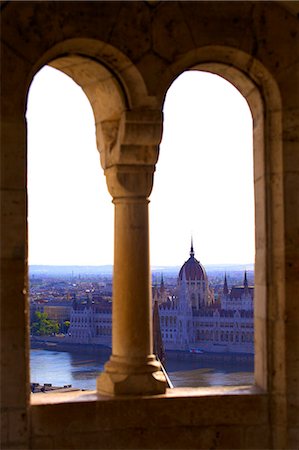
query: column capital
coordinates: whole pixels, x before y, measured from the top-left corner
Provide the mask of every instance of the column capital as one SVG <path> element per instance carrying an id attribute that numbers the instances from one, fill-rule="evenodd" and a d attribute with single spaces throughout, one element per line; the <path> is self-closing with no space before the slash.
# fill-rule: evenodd
<path id="1" fill-rule="evenodd" d="M 153 110 L 135 109 L 137 110 L 124 111 L 121 116 L 120 120 L 112 120 L 100 122 L 96 127 L 98 148 L 100 153 L 101 163 L 104 170 L 115 165 L 155 165 L 158 159 L 159 146 L 162 136 L 162 112 L 158 110 Z"/>
<path id="2" fill-rule="evenodd" d="M 153 183 L 153 177 L 155 166 L 153 165 L 130 165 L 118 164 L 105 169 L 104 173 L 105 173 L 107 185 L 110 193 L 114 200 L 124 198 L 134 200 L 144 200 L 148 199 L 152 189 Z"/>

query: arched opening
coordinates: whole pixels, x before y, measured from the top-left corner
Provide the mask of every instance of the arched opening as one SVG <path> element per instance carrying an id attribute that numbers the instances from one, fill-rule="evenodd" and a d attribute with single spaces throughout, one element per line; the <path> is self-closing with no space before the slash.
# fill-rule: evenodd
<path id="1" fill-rule="evenodd" d="M 5 313 L 1 330 L 3 348 L 2 363 L 2 378 L 5 382 L 3 399 L 4 413 L 3 420 L 7 447 L 17 446 L 50 447 L 56 444 L 68 448 L 71 438 L 73 446 L 119 446 L 119 432 L 122 428 L 121 440 L 132 443 L 132 436 L 141 439 L 144 447 L 150 445 L 152 433 L 149 427 L 155 428 L 156 443 L 169 447 L 174 434 L 178 437 L 177 446 L 183 446 L 187 439 L 191 446 L 279 447 L 296 446 L 296 422 L 294 414 L 297 376 L 295 339 L 297 335 L 296 282 L 296 234 L 293 213 L 296 195 L 294 186 L 294 153 L 296 145 L 296 129 L 294 119 L 298 104 L 296 96 L 296 18 L 283 9 L 282 4 L 233 3 L 214 8 L 201 2 L 180 7 L 176 4 L 141 5 L 137 23 L 129 5 L 118 5 L 101 9 L 91 4 L 74 8 L 65 3 L 58 8 L 24 4 L 21 9 L 12 2 L 4 2 L 3 7 L 3 47 L 5 59 L 3 93 L 3 144 L 1 148 L 3 167 L 3 198 L 6 202 L 2 217 L 5 225 L 3 244 L 3 309 Z M 257 354 L 256 377 L 258 385 L 269 389 L 267 394 L 259 391 L 233 392 L 231 396 L 210 390 L 205 391 L 209 397 L 185 398 L 171 400 L 174 410 L 187 412 L 180 416 L 181 432 L 177 434 L 178 414 L 168 414 L 169 401 L 164 399 L 114 402 L 71 402 L 54 406 L 28 407 L 27 374 L 26 284 L 26 183 L 24 179 L 26 147 L 24 115 L 26 80 L 37 59 L 54 44 L 74 36 L 88 36 L 114 44 L 133 58 L 146 76 L 152 97 L 165 94 L 157 87 L 168 68 L 172 75 L 199 62 L 218 61 L 237 68 L 246 75 L 241 91 L 246 95 L 255 90 L 262 99 L 253 110 L 261 115 L 262 127 L 258 123 L 258 114 L 254 114 L 254 127 L 260 129 L 255 138 L 256 150 L 256 183 L 258 295 L 256 314 Z M 136 414 L 139 404 L 154 421 L 144 426 L 144 414 Z M 169 440 L 165 436 L 165 416 L 167 420 Z M 78 39 L 83 53 L 86 47 L 82 39 Z M 64 54 L 68 54 L 70 48 L 63 42 Z M 67 434 L 64 419 L 73 432 Z M 107 45 L 100 43 L 108 55 Z M 107 55 L 107 65 L 113 60 Z M 279 36 L 275 30 L 282 30 Z"/>
<path id="2" fill-rule="evenodd" d="M 43 360 L 50 349 L 65 350 L 72 344 L 90 342 L 98 333 L 99 328 L 91 329 L 97 321 L 91 320 L 90 309 L 111 308 L 112 291 L 104 301 L 99 291 L 98 265 L 109 265 L 109 291 L 111 291 L 111 267 L 113 263 L 113 207 L 101 166 L 106 167 L 105 152 L 106 146 L 113 145 L 116 139 L 120 117 L 124 109 L 124 96 L 115 79 L 108 70 L 92 60 L 73 56 L 56 59 L 39 71 L 35 76 L 30 89 L 26 116 L 28 127 L 28 203 L 29 283 L 31 359 L 31 386 L 37 392 L 37 383 L 49 383 L 57 374 L 57 365 L 52 354 L 52 369 L 43 370 Z M 80 387 L 80 377 L 67 360 L 65 366 L 69 368 L 62 385 L 94 389 L 97 376 L 102 369 L 111 351 L 106 350 L 96 358 L 97 373 L 93 371 L 92 383 Z M 102 327 L 101 337 L 107 338 L 107 330 Z M 57 318 L 57 311 L 62 309 L 64 314 Z M 58 386 L 63 377 L 58 378 L 54 385 Z M 63 330 L 67 323 L 68 331 Z M 35 348 L 43 349 L 36 352 Z"/>
<path id="3" fill-rule="evenodd" d="M 163 137 L 160 147 L 160 153 L 155 176 L 155 183 L 151 198 L 152 221 L 151 226 L 151 256 L 153 265 L 179 265 L 186 257 L 186 244 L 189 250 L 191 234 L 199 252 L 204 255 L 205 264 L 221 263 L 228 264 L 237 262 L 254 263 L 254 207 L 253 184 L 252 117 L 246 101 L 233 85 L 221 77 L 210 73 L 197 71 L 187 71 L 178 77 L 167 91 L 163 110 L 164 114 Z M 204 238 L 208 235 L 213 235 L 213 249 L 210 242 Z M 162 251 L 161 246 L 161 237 L 164 236 Z M 174 246 L 174 235 L 177 239 Z M 182 222 L 186 224 L 182 229 Z"/>
<path id="4" fill-rule="evenodd" d="M 281 134 L 281 100 L 277 85 L 270 73 L 256 60 L 252 61 L 250 57 L 245 53 L 218 46 L 202 47 L 199 51 L 191 51 L 187 53 L 166 72 L 162 84 L 169 87 L 174 79 L 174 74 L 180 74 L 187 68 L 210 72 L 221 76 L 234 85 L 245 98 L 250 108 L 253 119 L 254 188 L 255 198 L 255 275 L 254 342 L 255 346 L 254 363 L 255 370 L 254 375 L 256 385 L 270 391 L 273 387 L 270 374 L 273 364 L 277 367 L 275 362 L 269 356 L 276 344 L 276 339 L 270 339 L 269 336 L 278 332 L 276 325 L 272 328 L 271 321 L 267 323 L 267 318 L 273 314 L 276 318 L 275 305 L 284 305 L 284 294 L 278 289 L 269 288 L 277 277 L 283 276 L 283 270 L 280 262 L 283 257 L 283 251 L 279 243 L 283 242 L 282 202 L 283 189 L 280 180 L 276 183 L 271 183 L 273 170 L 281 175 L 282 147 Z M 273 214 L 280 219 L 276 222 L 272 220 Z M 279 369 L 279 377 L 283 377 L 283 373 Z M 278 198 L 282 203 L 276 201 Z"/>
<path id="5" fill-rule="evenodd" d="M 164 285 L 168 295 L 160 296 L 160 316 L 171 313 L 181 318 L 182 329 L 173 330 L 173 338 L 164 343 L 166 354 L 166 364 L 175 378 L 175 386 L 202 386 L 208 381 L 200 373 L 207 369 L 221 375 L 211 377 L 212 382 L 223 384 L 254 384 L 254 341 L 246 339 L 242 346 L 238 340 L 236 325 L 254 331 L 254 266 L 255 256 L 253 146 L 253 120 L 247 101 L 234 86 L 222 77 L 208 72 L 195 70 L 182 73 L 173 83 L 167 92 L 164 105 L 164 128 L 151 203 L 151 229 L 152 259 L 163 273 Z M 191 238 L 190 258 L 183 264 L 187 258 Z M 221 343 L 217 342 L 219 335 L 224 336 Z M 181 351 L 185 351 L 185 359 L 181 358 Z M 237 357 L 243 353 L 243 360 Z M 165 334 L 164 324 L 161 331 Z"/>
<path id="6" fill-rule="evenodd" d="M 112 148 L 116 139 L 116 134 L 117 130 L 116 123 L 120 122 L 117 120 L 112 120 L 113 118 L 111 115 L 111 120 L 107 120 L 99 121 L 101 126 L 97 134 L 98 137 L 100 134 L 100 143 L 101 141 L 101 136 L 104 136 L 103 140 L 104 146 L 108 141 L 108 146 Z M 261 358 L 256 358 L 259 362 L 259 364 L 255 366 L 263 370 L 256 370 L 256 378 L 265 381 L 265 370 L 263 364 L 265 356 L 265 341 L 263 337 L 260 342 L 262 344 L 259 348 Z M 256 111 L 260 114 L 261 110 L 261 104 L 259 94 L 256 89 L 251 90 L 249 88 L 247 98 L 249 102 L 253 104 Z M 263 121 L 261 115 L 254 115 L 255 120 L 254 135 L 260 138 L 263 130 Z M 256 235 L 262 234 L 261 235 L 265 234 L 264 217 L 259 216 L 260 222 Z M 218 64 L 213 66 L 213 70 L 211 69 L 210 65 L 201 66 L 199 67 L 208 70 L 215 71 L 222 74 L 223 67 Z M 265 290 L 262 294 L 262 299 L 261 304 L 265 303 Z M 263 152 L 260 151 L 256 156 L 261 160 Z M 261 185 L 257 188 L 262 192 L 264 191 L 264 187 L 265 186 Z M 227 75 L 227 71 L 223 70 L 227 78 L 235 78 Z M 105 157 L 102 161 L 102 166 L 106 164 Z M 245 84 L 248 89 L 248 84 L 250 84 L 247 79 Z M 93 82 L 91 84 L 93 87 L 97 84 Z M 263 329 L 264 325 L 263 323 L 259 331 Z M 186 326 L 185 329 L 189 330 L 189 326 Z M 263 269 L 264 271 L 266 267 L 262 265 Z M 257 175 L 256 176 L 257 180 L 260 182 Z M 263 253 L 261 251 L 260 256 L 261 254 L 263 258 Z M 231 69 L 233 73 L 235 69 Z M 255 139 L 255 143 L 257 143 L 257 139 Z M 259 148 L 257 144 L 255 148 Z M 100 108 L 99 111 L 103 111 Z M 184 329 L 183 325 L 181 329 Z M 237 81 L 235 84 L 238 85 Z M 102 153 L 102 158 L 104 155 Z M 262 318 L 262 323 L 264 319 Z M 115 103 L 118 105 L 118 102 Z M 187 324 L 191 322 L 187 322 Z"/>
<path id="7" fill-rule="evenodd" d="M 89 102 L 81 88 L 68 76 L 53 68 L 46 66 L 37 73 L 30 88 L 26 117 L 28 126 L 28 149 L 29 261 L 29 265 L 72 266 L 92 266 L 113 263 L 113 207 L 107 188 L 96 145 L 95 129 L 93 112 Z"/>
<path id="8" fill-rule="evenodd" d="M 107 344 L 111 347 L 111 331 L 106 328 L 107 319 L 102 317 L 101 336 L 105 342 L 99 342 L 95 323 L 97 313 L 102 314 L 108 311 L 111 317 L 113 308 L 113 328 L 112 343 L 114 351 L 109 360 L 110 365 L 116 365 L 116 370 L 129 370 L 128 374 L 129 378 L 132 372 L 130 365 L 124 362 L 123 351 L 140 373 L 141 383 L 135 385 L 128 381 L 128 389 L 135 393 L 142 392 L 147 389 L 151 392 L 164 392 L 166 383 L 159 364 L 152 353 L 151 347 L 152 343 L 150 313 L 148 307 L 149 299 L 148 216 L 148 196 L 151 190 L 153 170 L 158 155 L 156 142 L 160 140 L 161 116 L 160 111 L 139 109 L 138 100 L 140 86 L 136 85 L 135 93 L 130 100 L 133 104 L 132 110 L 126 111 L 129 101 L 117 78 L 105 67 L 91 60 L 78 56 L 69 56 L 56 59 L 49 64 L 66 73 L 79 84 L 88 98 L 94 114 L 97 142 L 101 163 L 107 178 L 107 182 L 115 207 L 115 220 L 114 235 L 115 241 L 113 302 L 105 300 L 107 304 L 101 305 L 92 301 L 92 293 L 87 288 L 84 302 L 73 292 L 69 331 L 63 340 L 63 344 L 79 339 L 79 344 Z M 132 279 L 133 265 L 141 269 L 142 275 L 139 281 L 140 297 L 146 305 L 134 305 L 137 296 L 131 297 L 132 288 L 126 283 L 134 284 Z M 143 317 L 139 324 L 145 332 L 136 343 L 134 330 L 125 325 L 126 335 L 119 323 L 125 320 L 130 325 L 134 320 L 134 316 Z M 104 370 L 98 380 L 98 390 L 107 388 L 110 394 L 111 385 L 109 370 Z M 122 314 L 119 305 L 126 309 L 131 309 L 130 315 Z M 148 145 L 145 139 L 146 134 L 152 135 Z M 150 378 L 147 388 L 143 383 L 144 378 Z M 55 328 L 53 339 L 46 339 L 51 342 L 58 337 Z M 132 73 L 132 68 L 124 68 L 124 72 Z M 126 257 L 129 257 L 131 264 L 126 266 Z M 140 244 L 145 248 L 140 252 Z M 125 268 L 128 276 L 123 276 Z M 127 301 L 123 300 L 124 295 L 128 297 Z M 62 344 L 56 340 L 55 345 Z M 111 370 L 112 378 L 115 370 Z M 124 389 L 120 382 L 120 390 Z M 153 373 L 158 373 L 156 379 Z M 136 151 L 138 155 L 136 162 Z"/>

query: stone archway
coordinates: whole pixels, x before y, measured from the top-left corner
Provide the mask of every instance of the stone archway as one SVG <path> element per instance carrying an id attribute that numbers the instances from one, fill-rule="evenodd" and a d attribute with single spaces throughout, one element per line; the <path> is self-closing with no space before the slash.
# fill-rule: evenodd
<path id="1" fill-rule="evenodd" d="M 296 299 L 298 288 L 298 221 L 294 212 L 298 205 L 298 137 L 296 125 L 298 121 L 298 22 L 295 9 L 289 14 L 283 2 L 220 2 L 214 7 L 208 2 L 99 2 L 60 2 L 6 2 L 1 2 L 2 30 L 1 162 L 2 274 L 1 280 L 2 306 L 1 340 L 3 349 L 1 364 L 4 443 L 7 447 L 28 447 L 45 448 L 57 445 L 62 448 L 83 448 L 131 446 L 138 442 L 140 448 L 155 446 L 172 449 L 175 434 L 177 447 L 183 447 L 188 441 L 189 447 L 204 448 L 213 446 L 253 448 L 277 448 L 296 447 L 298 442 L 297 396 L 298 372 L 296 339 L 298 335 L 298 309 Z M 260 367 L 259 385 L 268 387 L 270 395 L 258 390 L 229 395 L 209 390 L 205 396 L 153 400 L 145 398 L 134 401 L 76 402 L 73 397 L 55 405 L 30 405 L 28 387 L 28 343 L 26 291 L 26 130 L 24 116 L 27 89 L 34 74 L 43 64 L 73 52 L 100 61 L 122 80 L 129 103 L 129 110 L 142 111 L 143 123 L 161 124 L 161 119 L 157 119 L 168 85 L 182 71 L 201 63 L 219 63 L 235 67 L 254 83 L 262 97 L 264 125 L 261 140 L 261 175 L 255 182 L 261 185 L 262 198 L 257 199 L 258 219 L 265 225 L 266 233 L 257 233 L 261 271 L 257 281 L 261 296 L 268 300 L 257 305 L 258 341 L 265 344 L 267 367 Z M 139 97 L 142 101 L 131 101 L 129 93 L 139 89 L 131 89 L 128 58 L 139 68 L 151 93 L 144 89 Z M 123 65 L 103 42 L 108 42 L 128 56 Z M 140 149 L 130 145 L 132 162 L 139 162 Z M 281 149 L 281 121 L 283 117 L 283 153 Z M 91 42 L 97 41 L 100 47 L 92 51 Z M 90 47 L 77 36 L 89 38 Z M 215 45 L 223 45 L 218 58 Z M 145 117 L 144 111 L 150 111 L 151 119 Z M 144 140 L 156 144 L 158 138 L 150 139 Z M 280 93 L 283 100 L 283 116 L 280 104 Z M 54 51 L 58 42 L 62 52 Z M 66 433 L 65 418 L 71 433 Z M 168 433 L 164 433 L 166 416 Z M 244 58 L 238 48 L 247 52 Z M 71 45 L 64 39 L 73 39 Z M 173 407 L 169 414 L 170 401 Z M 150 423 L 144 419 L 151 417 Z"/>
<path id="2" fill-rule="evenodd" d="M 53 53 L 62 52 L 61 48 L 50 51 L 46 58 L 52 57 L 48 64 L 70 76 L 84 91 L 90 102 L 95 118 L 97 145 L 108 188 L 115 206 L 113 298 L 112 327 L 112 354 L 103 374 L 98 379 L 98 391 L 111 394 L 152 394 L 165 392 L 166 384 L 165 378 L 153 353 L 150 287 L 148 211 L 148 199 L 153 185 L 153 175 L 158 157 L 158 148 L 161 138 L 162 116 L 160 111 L 149 107 L 145 89 L 137 70 L 127 62 L 121 73 L 115 72 L 107 63 L 103 65 L 99 47 L 97 56 L 101 62 L 77 52 L 70 44 L 69 55 L 55 57 Z M 108 46 L 105 46 L 106 60 Z M 131 85 L 133 77 L 135 82 Z"/>
<path id="3" fill-rule="evenodd" d="M 278 280 L 284 279 L 284 256 L 283 162 L 282 127 L 282 99 L 277 83 L 264 65 L 249 54 L 229 47 L 210 46 L 192 50 L 171 65 L 161 81 L 161 102 L 173 80 L 185 70 L 202 70 L 216 74 L 224 78 L 235 86 L 247 101 L 253 118 L 254 185 L 255 189 L 255 241 L 256 245 L 255 266 L 254 328 L 255 356 L 255 382 L 257 386 L 269 392 L 272 403 L 273 418 L 279 410 L 281 414 L 285 414 L 285 405 L 277 400 L 276 394 L 284 396 L 285 366 L 284 362 L 285 354 L 278 343 L 284 341 L 284 320 L 285 294 L 278 286 Z M 270 355 L 277 355 L 274 359 Z"/>
<path id="4" fill-rule="evenodd" d="M 275 183 L 271 183 L 271 173 L 282 173 L 282 143 L 281 139 L 282 111 L 280 94 L 276 83 L 270 73 L 261 63 L 245 52 L 233 48 L 218 46 L 209 46 L 193 50 L 186 53 L 168 68 L 160 82 L 160 101 L 162 102 L 169 87 L 175 78 L 185 70 L 202 70 L 216 74 L 224 78 L 235 86 L 247 101 L 253 118 L 254 183 L 255 189 L 255 231 L 256 251 L 255 264 L 257 276 L 255 283 L 255 378 L 257 385 L 267 389 L 271 389 L 269 373 L 272 369 L 268 356 L 269 352 L 269 345 L 275 345 L 275 341 L 269 337 L 275 332 L 266 320 L 267 315 L 272 316 L 274 305 L 284 305 L 283 294 L 268 288 L 269 281 L 281 276 L 283 272 L 283 264 L 281 264 L 281 250 L 283 239 L 283 212 L 281 205 L 277 203 L 278 197 L 282 205 L 283 192 L 282 179 Z M 274 214 L 278 219 L 275 223 L 270 219 Z M 277 254 L 277 263 L 273 262 Z M 278 318 L 282 320 L 283 314 Z"/>

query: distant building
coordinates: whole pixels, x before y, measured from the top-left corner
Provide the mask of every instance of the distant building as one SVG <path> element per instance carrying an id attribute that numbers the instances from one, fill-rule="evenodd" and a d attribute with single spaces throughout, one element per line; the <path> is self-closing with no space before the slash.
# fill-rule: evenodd
<path id="1" fill-rule="evenodd" d="M 73 302 L 70 319 L 70 325 L 67 338 L 70 342 L 86 344 L 99 344 L 111 346 L 112 314 L 112 302 L 101 297 L 97 297 L 95 302 L 92 301 L 92 293 L 89 293 L 87 301 L 83 303 L 78 302 L 75 295 Z"/>
<path id="2" fill-rule="evenodd" d="M 209 285 L 207 275 L 204 268 L 194 256 L 194 249 L 191 243 L 190 257 L 181 268 L 178 276 L 176 296 L 159 305 L 162 338 L 166 350 L 176 350 L 243 353 L 254 353 L 253 295 L 254 287 L 248 285 L 246 271 L 244 277 L 243 286 L 234 286 L 229 290 L 225 276 L 223 291 L 220 299 L 215 303 L 213 292 Z"/>
<path id="3" fill-rule="evenodd" d="M 44 307 L 44 311 L 47 315 L 49 319 L 54 320 L 61 324 L 66 321 L 70 320 L 71 311 L 72 307 L 71 302 L 50 302 L 52 303 L 45 304 Z"/>
<path id="4" fill-rule="evenodd" d="M 39 311 L 47 314 L 47 316 L 50 320 L 54 320 L 61 324 L 66 321 L 69 321 L 71 316 L 72 304 L 70 301 L 56 301 L 58 302 L 52 301 L 39 301 L 37 302 L 32 302 L 30 306 L 30 319 L 32 323 L 35 319 L 35 312 Z"/>
<path id="5" fill-rule="evenodd" d="M 175 295 L 168 295 L 162 275 L 160 287 L 154 286 L 153 291 L 153 306 L 156 310 L 154 315 L 155 329 L 160 331 L 165 350 L 199 351 L 215 352 L 254 353 L 253 297 L 255 288 L 248 286 L 246 271 L 242 286 L 233 286 L 229 290 L 225 275 L 223 290 L 219 298 L 215 302 L 213 289 L 209 285 L 208 277 L 202 264 L 196 259 L 192 243 L 191 242 L 190 256 L 180 269 L 177 281 Z M 112 313 L 112 302 L 101 298 L 94 299 L 90 292 L 86 301 L 82 303 L 74 299 L 71 314 L 68 340 L 75 343 L 82 343 L 111 345 Z M 155 336 L 154 343 L 159 342 L 158 336 Z M 162 344 L 157 344 L 160 349 Z"/>

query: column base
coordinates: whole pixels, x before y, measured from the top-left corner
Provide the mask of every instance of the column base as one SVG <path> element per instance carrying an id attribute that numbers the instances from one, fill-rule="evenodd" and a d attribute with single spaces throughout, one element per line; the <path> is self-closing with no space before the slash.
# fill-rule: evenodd
<path id="1" fill-rule="evenodd" d="M 165 393 L 167 386 L 167 381 L 161 369 L 160 363 L 156 361 L 154 356 L 149 356 L 145 362 L 143 358 L 143 365 L 138 358 L 124 358 L 111 356 L 110 360 L 105 365 L 105 369 L 97 379 L 97 391 L 99 394 L 116 396 L 121 395 L 155 395 Z"/>

